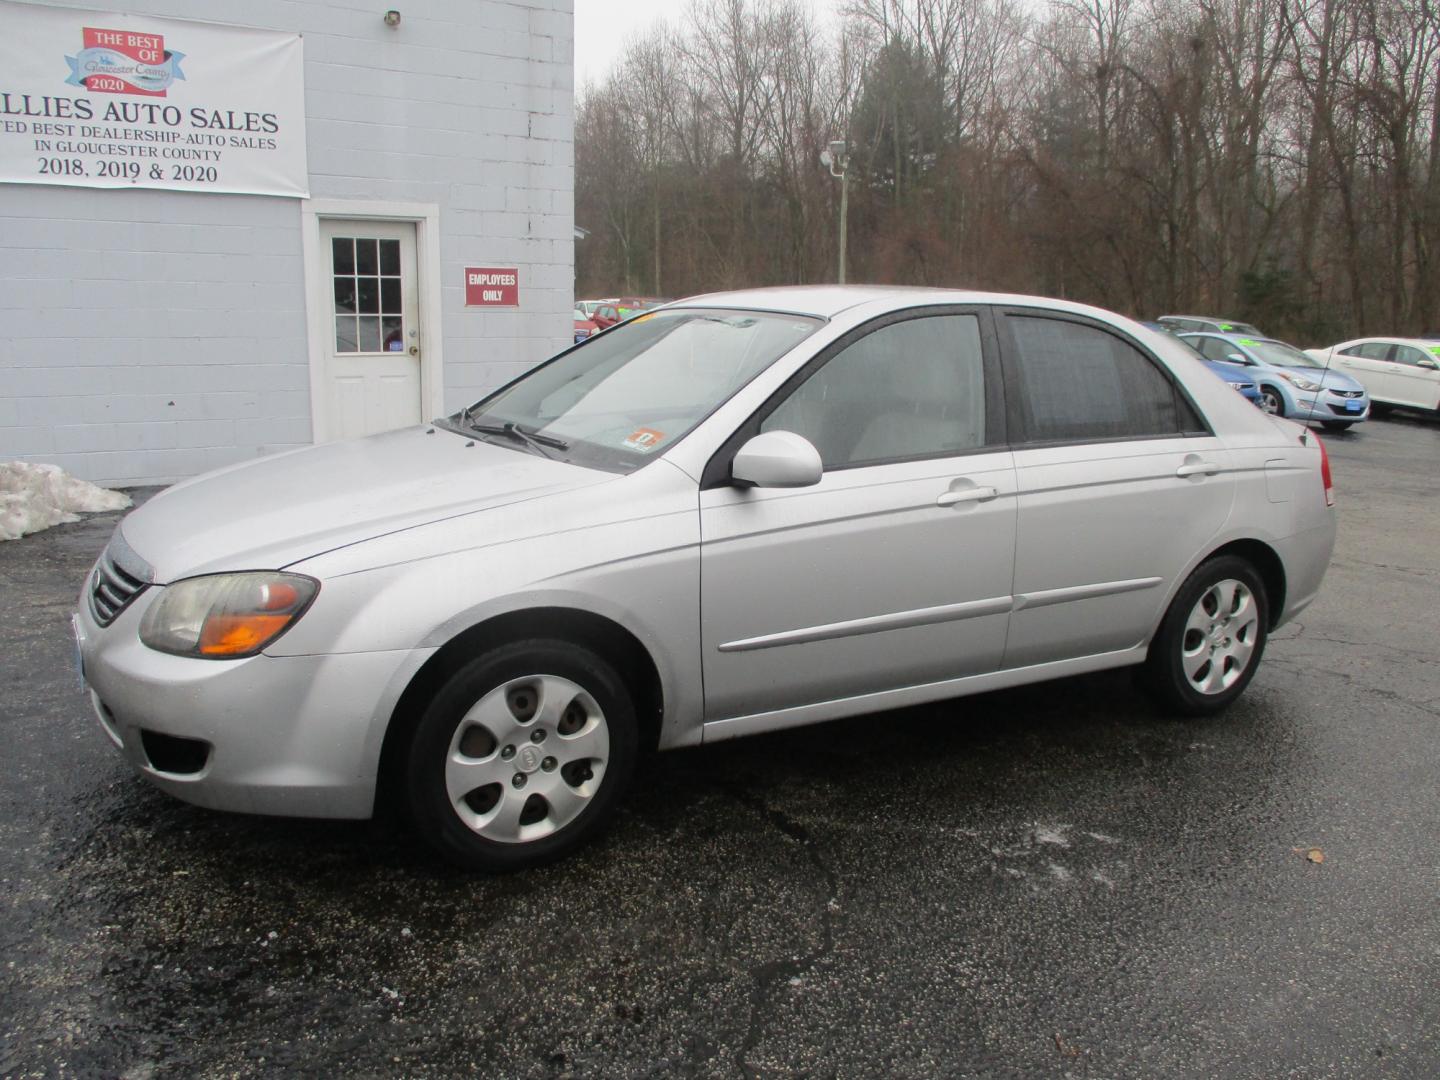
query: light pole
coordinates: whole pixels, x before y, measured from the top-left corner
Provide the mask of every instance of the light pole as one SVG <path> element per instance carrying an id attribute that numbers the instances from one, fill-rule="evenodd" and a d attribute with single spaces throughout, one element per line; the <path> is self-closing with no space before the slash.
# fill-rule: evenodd
<path id="1" fill-rule="evenodd" d="M 828 168 L 832 176 L 841 180 L 841 193 L 838 268 L 838 284 L 844 284 L 846 280 L 846 251 L 848 208 L 848 160 L 845 140 L 834 140 L 820 154 L 820 162 Z"/>

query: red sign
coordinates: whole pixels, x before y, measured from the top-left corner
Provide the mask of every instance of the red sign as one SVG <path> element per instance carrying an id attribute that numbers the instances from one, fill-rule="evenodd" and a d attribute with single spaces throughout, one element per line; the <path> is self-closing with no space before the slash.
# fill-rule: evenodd
<path id="1" fill-rule="evenodd" d="M 465 272 L 465 307 L 487 306 L 519 306 L 518 271 L 514 268 L 484 268 L 466 267 Z"/>

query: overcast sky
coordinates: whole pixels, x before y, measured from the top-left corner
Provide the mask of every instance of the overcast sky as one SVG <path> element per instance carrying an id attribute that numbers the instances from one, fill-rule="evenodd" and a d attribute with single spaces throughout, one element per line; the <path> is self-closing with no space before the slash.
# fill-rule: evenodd
<path id="1" fill-rule="evenodd" d="M 574 0 L 575 28 L 576 90 L 588 83 L 597 83 L 622 53 L 627 42 L 632 37 L 641 34 L 660 18 L 684 11 L 688 0 Z"/>

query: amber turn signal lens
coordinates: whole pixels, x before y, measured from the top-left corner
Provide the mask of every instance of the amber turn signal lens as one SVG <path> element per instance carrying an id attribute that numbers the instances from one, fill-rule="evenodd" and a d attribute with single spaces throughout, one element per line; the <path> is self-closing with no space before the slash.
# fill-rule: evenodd
<path id="1" fill-rule="evenodd" d="M 212 616 L 203 624 L 198 651 L 202 656 L 238 656 L 256 651 L 280 632 L 291 621 L 292 615 L 249 614 Z"/>

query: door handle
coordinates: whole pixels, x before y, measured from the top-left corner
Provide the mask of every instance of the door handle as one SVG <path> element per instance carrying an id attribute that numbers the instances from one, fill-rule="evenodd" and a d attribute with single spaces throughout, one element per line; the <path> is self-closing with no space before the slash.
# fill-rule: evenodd
<path id="1" fill-rule="evenodd" d="M 936 505 L 940 507 L 947 507 L 965 503 L 987 501 L 996 497 L 998 493 L 995 487 L 972 487 L 968 488 L 947 490 L 936 499 Z"/>
<path id="2" fill-rule="evenodd" d="M 1214 463 L 1201 461 L 1195 463 L 1183 464 L 1177 468 L 1176 473 L 1177 477 L 1188 477 L 1196 475 L 1214 475 L 1220 471 L 1220 467 Z"/>

